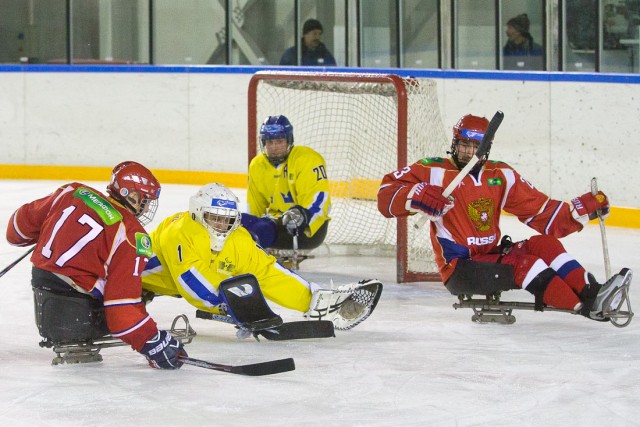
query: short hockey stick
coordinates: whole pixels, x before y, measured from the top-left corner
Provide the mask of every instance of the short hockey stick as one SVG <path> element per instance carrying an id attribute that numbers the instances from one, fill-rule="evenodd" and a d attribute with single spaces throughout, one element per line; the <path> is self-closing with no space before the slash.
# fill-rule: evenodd
<path id="1" fill-rule="evenodd" d="M 35 248 L 35 246 L 31 248 L 24 254 L 14 261 L 1 271 L 0 272 L 0 277 L 1 277 L 9 271 L 15 266 L 22 260 L 28 256 Z"/>
<path id="2" fill-rule="evenodd" d="M 605 280 L 608 280 L 611 276 L 611 271 L 609 255 L 608 246 L 604 221 L 601 210 L 597 210 L 597 215 L 598 217 L 601 235 L 602 245 L 605 267 L 605 273 L 606 275 Z M 598 190 L 597 180 L 594 176 L 591 181 L 591 193 L 594 197 L 597 194 Z"/>
<path id="3" fill-rule="evenodd" d="M 299 266 L 298 265 L 298 258 L 299 254 L 298 245 L 298 235 L 296 234 L 292 236 L 293 251 L 292 258 L 292 270 L 297 271 Z"/>
<path id="4" fill-rule="evenodd" d="M 504 117 L 504 113 L 501 111 L 497 111 L 491 120 L 474 156 L 469 161 L 466 166 L 462 169 L 445 189 L 442 194 L 445 198 L 449 197 L 459 184 L 470 172 L 473 168 L 482 158 L 487 153 L 491 146 L 492 140 Z M 422 228 L 429 218 L 424 214 L 414 226 L 417 229 Z"/>
<path id="5" fill-rule="evenodd" d="M 184 356 L 178 356 L 181 361 L 186 364 L 203 368 L 241 375 L 252 376 L 261 376 L 274 374 L 291 371 L 295 370 L 294 358 L 289 358 L 270 361 L 252 364 L 242 365 L 228 365 L 209 362 Z"/>
<path id="6" fill-rule="evenodd" d="M 325 320 L 315 321 L 311 319 L 306 321 L 300 321 L 286 322 L 278 326 L 260 330 L 252 331 L 254 336 L 261 336 L 271 341 L 324 338 L 335 337 L 334 327 L 333 322 Z M 218 321 L 238 326 L 230 316 L 219 315 L 200 310 L 196 310 L 196 318 Z"/>

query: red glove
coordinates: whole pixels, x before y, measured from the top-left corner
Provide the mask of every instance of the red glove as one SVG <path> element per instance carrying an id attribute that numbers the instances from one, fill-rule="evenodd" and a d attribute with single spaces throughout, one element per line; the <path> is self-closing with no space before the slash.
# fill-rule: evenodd
<path id="1" fill-rule="evenodd" d="M 443 189 L 441 186 L 433 185 L 423 182 L 414 185 L 408 195 L 408 199 L 406 205 L 407 210 L 411 212 L 421 212 L 425 213 L 430 217 L 435 218 L 440 217 L 448 212 L 454 205 L 453 200 L 446 198 L 442 195 Z"/>
<path id="2" fill-rule="evenodd" d="M 587 193 L 571 200 L 573 218 L 584 224 L 598 217 L 598 209 L 602 218 L 605 219 L 609 214 L 609 202 L 607 197 L 603 192 L 599 191 L 595 196 L 590 193 Z"/>

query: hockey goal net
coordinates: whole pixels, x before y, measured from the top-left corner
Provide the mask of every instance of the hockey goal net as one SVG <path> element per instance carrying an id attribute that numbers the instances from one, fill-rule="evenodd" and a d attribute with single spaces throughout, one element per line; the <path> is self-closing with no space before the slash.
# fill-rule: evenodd
<path id="1" fill-rule="evenodd" d="M 395 255 L 397 262 L 397 277 L 399 282 L 420 281 L 439 281 L 429 237 L 429 225 L 416 230 L 419 215 L 398 219 L 387 219 L 378 212 L 376 195 L 382 176 L 423 158 L 443 154 L 448 146 L 440 114 L 435 81 L 427 79 L 404 78 L 391 74 L 324 73 L 302 72 L 258 72 L 251 79 L 248 92 L 248 162 L 260 151 L 258 135 L 261 122 L 269 115 L 285 115 L 293 123 L 295 144 L 312 147 L 324 157 L 330 181 L 331 209 L 331 220 L 325 244 L 330 253 L 373 255 Z"/>

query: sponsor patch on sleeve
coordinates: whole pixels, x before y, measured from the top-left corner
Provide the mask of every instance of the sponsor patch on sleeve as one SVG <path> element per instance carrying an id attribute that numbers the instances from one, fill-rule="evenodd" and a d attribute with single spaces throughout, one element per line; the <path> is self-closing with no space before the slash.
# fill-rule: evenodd
<path id="1" fill-rule="evenodd" d="M 138 232 L 135 233 L 136 245 L 136 250 L 137 254 L 148 257 L 151 257 L 153 253 L 151 239 L 147 234 Z"/>

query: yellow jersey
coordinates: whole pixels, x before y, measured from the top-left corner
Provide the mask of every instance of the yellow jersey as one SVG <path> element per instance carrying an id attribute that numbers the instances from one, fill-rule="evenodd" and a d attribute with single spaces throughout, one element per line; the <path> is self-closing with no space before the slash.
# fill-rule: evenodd
<path id="1" fill-rule="evenodd" d="M 164 219 L 150 235 L 154 253 L 142 275 L 143 289 L 162 295 L 181 296 L 191 304 L 201 310 L 215 313 L 219 312 L 219 305 L 223 302 L 218 292 L 219 285 L 223 280 L 243 274 L 253 274 L 257 279 L 265 298 L 283 307 L 303 312 L 308 310 L 312 293 L 321 286 L 308 281 L 276 262 L 276 258 L 268 254 L 258 247 L 247 230 L 240 226 L 228 236 L 221 251 L 213 252 L 210 247 L 209 235 L 205 227 L 191 218 L 189 212 L 181 212 Z"/>
<path id="2" fill-rule="evenodd" d="M 329 218 L 331 203 L 329 193 L 329 185 L 324 158 L 311 148 L 302 146 L 294 146 L 284 162 L 275 167 L 271 164 L 265 155 L 261 154 L 253 158 L 249 167 L 249 182 L 247 194 L 247 201 L 250 214 L 260 217 L 266 214 L 277 218 L 294 205 L 299 205 L 310 211 L 309 228 L 304 233 L 310 238 Z"/>

